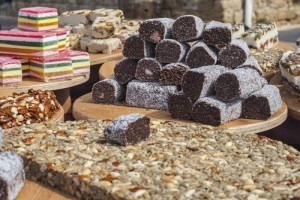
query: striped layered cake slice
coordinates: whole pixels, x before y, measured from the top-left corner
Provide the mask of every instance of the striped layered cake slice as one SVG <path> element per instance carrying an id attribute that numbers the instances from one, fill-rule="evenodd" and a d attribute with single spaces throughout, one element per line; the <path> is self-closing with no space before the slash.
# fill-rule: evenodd
<path id="1" fill-rule="evenodd" d="M 23 8 L 19 10 L 18 17 L 18 27 L 23 30 L 32 31 L 43 31 L 50 30 L 58 28 L 58 15 L 57 10 L 56 8 L 38 7 L 31 7 L 27 8 Z"/>
<path id="2" fill-rule="evenodd" d="M 259 49 L 267 49 L 271 48 L 277 44 L 278 42 L 278 30 L 275 22 L 270 22 L 268 23 L 260 23 L 256 24 L 245 32 L 242 36 L 242 39 L 247 43 L 250 48 Z"/>
<path id="3" fill-rule="evenodd" d="M 16 59 L 19 60 L 21 62 L 22 68 L 22 75 L 23 77 L 31 75 L 30 74 L 30 69 L 29 60 L 27 59 Z"/>
<path id="4" fill-rule="evenodd" d="M 61 55 L 64 56 L 69 56 L 72 60 L 72 64 L 74 75 L 74 76 L 85 75 L 90 73 L 90 61 L 89 54 L 85 52 L 79 51 L 69 50 L 68 50 L 61 52 Z"/>
<path id="5" fill-rule="evenodd" d="M 7 84 L 18 83 L 22 82 L 22 69 L 21 62 L 17 60 L 11 58 L 5 57 L 0 57 L 0 84 Z"/>
<path id="6" fill-rule="evenodd" d="M 59 56 L 47 58 L 43 60 L 38 60 L 36 59 L 30 60 L 30 76 L 36 77 L 36 78 L 46 82 L 53 80 L 60 79 L 67 79 L 72 77 L 73 75 L 72 61 L 70 57 L 59 55 Z"/>
<path id="7" fill-rule="evenodd" d="M 68 46 L 67 43 L 69 43 L 69 30 L 66 28 L 56 28 L 58 29 L 54 29 L 49 32 L 51 32 L 56 34 L 58 39 L 58 45 L 59 51 L 63 51 L 66 50 L 67 46 Z"/>
<path id="8" fill-rule="evenodd" d="M 12 30 L 10 31 L 0 31 L 0 54 L 19 57 L 24 58 L 40 58 L 53 55 L 58 55 L 58 41 L 57 37 L 55 33 L 35 32 L 28 32 Z"/>

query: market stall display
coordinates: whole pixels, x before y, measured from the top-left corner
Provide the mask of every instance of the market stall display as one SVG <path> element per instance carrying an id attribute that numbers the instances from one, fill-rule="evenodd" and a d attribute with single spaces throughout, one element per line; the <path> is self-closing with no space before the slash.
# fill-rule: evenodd
<path id="1" fill-rule="evenodd" d="M 104 128 L 111 122 L 105 121 L 88 121 L 42 124 L 36 126 L 10 130 L 5 136 L 4 148 L 13 150 L 22 156 L 25 162 L 26 177 L 53 186 L 78 198 L 113 198 L 118 199 L 131 198 L 135 199 L 180 198 L 217 198 L 232 197 L 244 199 L 252 195 L 270 199 L 297 197 L 299 193 L 297 184 L 293 184 L 299 168 L 299 152 L 295 149 L 278 141 L 271 140 L 265 137 L 252 134 L 233 133 L 197 124 L 187 124 L 164 121 L 150 120 L 150 135 L 148 139 L 134 146 L 122 147 L 107 142 L 104 133 Z M 36 134 L 45 129 L 48 134 Z M 187 187 L 181 186 L 188 183 Z M 24 143 L 22 147 L 17 146 Z M 27 140 L 31 137 L 35 139 Z"/>

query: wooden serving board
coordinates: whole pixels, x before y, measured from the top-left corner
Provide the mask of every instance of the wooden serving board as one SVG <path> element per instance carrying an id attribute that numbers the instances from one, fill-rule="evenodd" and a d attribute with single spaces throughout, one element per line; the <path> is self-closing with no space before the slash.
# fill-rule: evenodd
<path id="1" fill-rule="evenodd" d="M 14 92 L 27 92 L 29 88 L 30 89 L 39 90 L 37 89 L 46 90 L 59 90 L 69 88 L 74 86 L 79 85 L 85 82 L 89 79 L 89 75 L 85 75 L 87 76 L 80 76 L 71 78 L 73 79 L 60 80 L 56 80 L 48 82 L 43 82 L 33 77 L 24 77 L 22 83 L 18 84 L 0 86 L 0 95 L 3 96 L 8 96 L 12 94 Z"/>
<path id="2" fill-rule="evenodd" d="M 285 87 L 282 82 L 282 76 L 280 72 L 278 73 L 276 73 L 276 74 L 272 79 L 270 83 L 273 85 L 276 85 L 280 90 L 282 99 L 286 104 L 288 108 L 288 115 L 293 118 L 300 121 L 300 98 L 292 94 L 287 90 L 286 91 Z"/>
<path id="3" fill-rule="evenodd" d="M 91 66 L 96 65 L 98 65 L 109 61 L 116 60 L 120 60 L 123 56 L 122 51 L 123 50 L 119 49 L 115 51 L 110 54 L 89 53 L 90 58 L 90 62 Z"/>
<path id="4" fill-rule="evenodd" d="M 85 120 L 94 119 L 107 120 L 111 120 L 121 115 L 135 113 L 139 113 L 144 114 L 153 119 L 179 122 L 192 123 L 192 121 L 180 120 L 171 118 L 170 114 L 166 111 L 158 110 L 147 109 L 132 107 L 112 105 L 106 105 L 93 103 L 91 92 L 77 99 L 73 105 L 73 115 L 76 120 Z M 287 116 L 287 107 L 284 103 L 282 107 L 277 113 L 275 113 L 272 117 L 265 121 L 260 120 L 238 119 L 227 123 L 223 125 L 219 126 L 219 128 L 226 129 L 233 131 L 238 131 L 244 133 L 257 133 L 269 130 L 280 125 L 286 120 Z"/>

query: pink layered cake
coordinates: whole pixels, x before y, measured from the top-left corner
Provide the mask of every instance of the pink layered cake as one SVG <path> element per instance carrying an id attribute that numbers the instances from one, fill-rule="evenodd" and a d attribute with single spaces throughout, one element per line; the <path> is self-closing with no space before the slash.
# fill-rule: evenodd
<path id="1" fill-rule="evenodd" d="M 46 82 L 53 80 L 59 79 L 70 78 L 73 76 L 72 61 L 70 57 L 69 57 L 61 55 L 54 57 L 50 57 L 43 60 L 38 60 L 34 59 L 30 60 L 30 75 L 39 79 Z"/>
<path id="2" fill-rule="evenodd" d="M 54 55 L 58 55 L 58 41 L 57 37 L 55 33 L 36 32 L 32 32 L 16 31 L 12 30 L 10 31 L 0 31 L 0 54 L 24 58 L 40 58 Z"/>
<path id="3" fill-rule="evenodd" d="M 61 55 L 65 56 L 69 56 L 72 60 L 72 64 L 74 75 L 75 76 L 83 75 L 91 73 L 90 72 L 90 63 L 89 54 L 85 52 L 79 51 L 70 50 L 66 50 L 66 51 L 61 52 Z"/>
<path id="4" fill-rule="evenodd" d="M 69 30 L 66 28 L 56 28 L 58 29 L 54 29 L 49 32 L 51 32 L 56 34 L 58 39 L 58 45 L 59 51 L 67 50 L 65 49 L 70 45 L 66 43 L 69 43 Z"/>
<path id="5" fill-rule="evenodd" d="M 30 7 L 28 8 L 23 8 L 19 10 L 18 17 L 18 28 L 29 31 L 43 31 L 50 30 L 58 28 L 58 15 L 57 10 L 56 8 L 38 7 Z"/>
<path id="6" fill-rule="evenodd" d="M 18 83 L 22 82 L 22 69 L 21 62 L 17 60 L 12 59 L 7 57 L 0 57 L 0 84 L 5 84 Z"/>

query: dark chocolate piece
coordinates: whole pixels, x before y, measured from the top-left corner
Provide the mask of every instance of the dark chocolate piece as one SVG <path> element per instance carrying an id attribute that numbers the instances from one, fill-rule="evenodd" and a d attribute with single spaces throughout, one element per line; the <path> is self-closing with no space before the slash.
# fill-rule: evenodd
<path id="1" fill-rule="evenodd" d="M 150 119 L 144 115 L 142 115 L 137 113 L 133 113 L 135 114 L 123 115 L 113 120 L 104 130 L 104 131 L 105 136 L 109 142 L 116 143 L 123 146 L 133 145 L 138 143 L 139 142 L 148 138 L 150 134 Z"/>
<path id="2" fill-rule="evenodd" d="M 189 45 L 185 43 L 181 43 L 175 40 L 171 39 L 165 39 L 158 43 L 155 50 L 155 58 L 161 63 L 174 63 L 184 61 L 187 53 L 190 47 Z"/>
<path id="3" fill-rule="evenodd" d="M 231 43 L 222 48 L 219 53 L 219 59 L 220 63 L 226 67 L 231 68 L 235 68 L 238 66 L 243 64 L 247 59 L 250 52 L 249 48 L 246 42 L 242 40 L 237 39 L 233 39 Z"/>
<path id="4" fill-rule="evenodd" d="M 155 82 L 143 82 L 138 80 L 134 80 L 130 82 L 129 82 L 127 86 L 126 97 L 126 102 L 129 106 L 146 108 L 162 110 L 167 110 L 168 108 L 168 104 L 169 94 L 173 94 L 178 92 L 177 86 L 161 86 L 159 83 Z"/>
<path id="5" fill-rule="evenodd" d="M 214 96 L 209 96 L 211 97 L 205 97 L 196 101 L 193 107 L 192 112 L 192 118 L 197 122 L 199 122 L 205 124 L 216 126 L 223 124 L 240 117 L 242 113 L 242 100 L 238 100 L 231 102 L 223 102 L 219 100 Z"/>
<path id="6" fill-rule="evenodd" d="M 157 18 L 155 19 L 149 19 L 144 21 L 140 26 L 139 31 L 140 37 L 146 41 L 154 43 L 158 43 L 164 39 L 172 38 L 172 26 L 174 22 L 174 20 L 169 18 Z"/>
<path id="7" fill-rule="evenodd" d="M 191 15 L 185 15 L 178 17 L 173 24 L 172 29 L 172 35 L 174 39 L 180 42 L 186 42 L 196 40 L 200 38 L 202 34 L 204 28 L 204 24 L 202 20 L 199 17 Z"/>
<path id="8" fill-rule="evenodd" d="M 134 59 L 142 59 L 146 57 L 154 57 L 155 55 L 155 44 L 145 41 L 138 35 L 134 35 L 126 39 L 123 50 L 123 55 L 126 57 Z"/>
<path id="9" fill-rule="evenodd" d="M 93 85 L 92 91 L 92 95 L 93 101 L 97 103 L 112 104 L 116 103 L 116 102 L 124 99 L 125 97 L 126 90 L 125 86 L 121 85 L 115 78 L 109 78 L 98 82 Z"/>
<path id="10" fill-rule="evenodd" d="M 240 68 L 238 69 L 232 70 L 223 74 L 216 80 L 215 85 L 216 94 L 219 99 L 223 101 L 231 101 L 237 99 L 243 99 L 247 98 L 250 94 L 261 89 L 263 86 L 267 84 L 267 80 L 262 77 L 259 74 L 256 70 L 249 68 Z"/>
<path id="11" fill-rule="evenodd" d="M 135 78 L 135 76 L 138 60 L 128 58 L 124 58 L 118 62 L 115 67 L 114 70 L 115 77 L 120 84 L 126 84 L 130 81 Z"/>
<path id="12" fill-rule="evenodd" d="M 145 58 L 141 60 L 138 63 L 135 76 L 137 79 L 145 81 L 158 81 L 160 77 L 160 75 L 163 65 L 153 58 Z"/>
<path id="13" fill-rule="evenodd" d="M 9 151 L 5 152 L 0 153 L 0 199 L 3 200 L 11 200 L 15 199 L 22 188 L 24 184 L 25 178 L 25 174 L 24 170 L 23 161 L 21 157 L 14 153 Z"/>
<path id="14" fill-rule="evenodd" d="M 186 58 L 186 62 L 189 67 L 191 68 L 195 68 L 209 65 L 213 65 L 216 64 L 217 60 L 218 59 L 216 50 L 208 46 L 204 43 L 201 41 L 199 41 L 199 42 L 192 46 L 187 54 Z"/>
<path id="15" fill-rule="evenodd" d="M 263 71 L 258 62 L 256 59 L 251 57 L 252 58 L 248 58 L 245 62 L 245 63 L 237 67 L 238 68 L 250 68 L 255 69 L 261 76 L 263 72 Z"/>
<path id="16" fill-rule="evenodd" d="M 203 97 L 209 96 L 215 93 L 214 88 L 214 83 L 217 78 L 223 73 L 227 71 L 227 70 L 228 69 L 223 66 L 219 65 L 212 65 L 210 66 L 206 66 L 189 70 L 184 74 L 182 81 L 182 88 L 183 92 L 193 100 L 195 101 Z"/>
<path id="17" fill-rule="evenodd" d="M 160 76 L 160 83 L 163 85 L 176 85 L 180 86 L 182 81 L 182 78 L 185 72 L 190 69 L 186 64 L 182 63 L 172 63 L 163 67 Z"/>
<path id="18" fill-rule="evenodd" d="M 212 22 L 207 23 L 203 32 L 202 37 L 204 42 L 209 45 L 218 46 L 219 48 L 223 47 L 231 42 L 231 38 L 232 36 L 231 31 L 232 27 L 231 24 L 227 23 L 225 23 L 214 21 L 210 21 Z"/>
<path id="19" fill-rule="evenodd" d="M 170 95 L 168 102 L 168 107 L 169 113 L 170 113 L 172 118 L 187 120 L 189 120 L 191 119 L 192 109 L 194 102 L 186 95 L 181 92 L 178 93 Z"/>
<path id="20" fill-rule="evenodd" d="M 265 85 L 262 89 L 250 95 L 243 103 L 243 117 L 250 119 L 262 120 L 266 120 L 279 110 L 282 106 L 282 102 L 281 97 L 279 90 L 276 86 L 270 85 Z"/>

